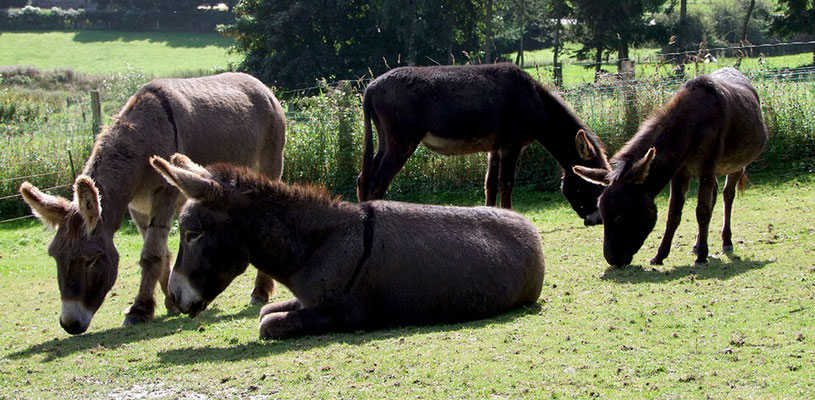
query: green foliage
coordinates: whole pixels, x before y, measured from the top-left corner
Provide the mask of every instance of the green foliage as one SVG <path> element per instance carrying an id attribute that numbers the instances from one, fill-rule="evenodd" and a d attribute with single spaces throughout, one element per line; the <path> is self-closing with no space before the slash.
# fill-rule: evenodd
<path id="1" fill-rule="evenodd" d="M 815 33 L 815 4 L 810 0 L 777 0 L 779 5 L 777 11 L 779 12 L 773 19 L 770 31 L 778 34 L 787 39 L 796 33 L 806 33 L 811 34 Z"/>

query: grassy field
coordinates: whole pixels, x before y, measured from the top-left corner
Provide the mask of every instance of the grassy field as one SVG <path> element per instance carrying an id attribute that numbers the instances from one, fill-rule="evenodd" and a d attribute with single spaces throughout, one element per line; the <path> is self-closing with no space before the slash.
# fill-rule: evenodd
<path id="1" fill-rule="evenodd" d="M 216 33 L 200 33 L 120 32 L 110 31 L 58 31 L 52 32 L 0 32 L 0 65 L 31 65 L 44 70 L 69 67 L 84 73 L 98 75 L 111 75 L 132 68 L 141 70 L 150 75 L 163 76 L 175 76 L 193 72 L 223 70 L 231 63 L 237 63 L 241 59 L 226 53 L 233 41 Z"/>
<path id="2" fill-rule="evenodd" d="M 217 398 L 234 397 L 257 398 L 588 398 L 812 398 L 815 394 L 815 264 L 815 177 L 801 176 L 780 181 L 754 175 L 753 183 L 735 202 L 734 237 L 737 258 L 715 253 L 708 266 L 694 267 L 690 249 L 695 235 L 694 200 L 689 200 L 671 254 L 665 265 L 653 269 L 647 262 L 655 251 L 664 225 L 666 196 L 659 197 L 660 221 L 631 267 L 610 269 L 601 257 L 602 227 L 584 227 L 558 194 L 518 190 L 516 208 L 540 228 L 547 262 L 545 285 L 538 304 L 491 319 L 458 324 L 324 335 L 270 342 L 258 340 L 257 307 L 247 306 L 253 276 L 243 275 L 198 318 L 167 317 L 161 309 L 155 322 L 138 327 L 122 328 L 123 311 L 137 291 L 140 236 L 129 226 L 115 237 L 121 256 L 120 277 L 86 334 L 72 337 L 63 332 L 57 321 L 60 309 L 53 262 L 44 251 L 52 234 L 33 221 L 0 225 L 0 344 L 0 398 Z M 470 205 L 481 203 L 481 194 L 427 196 L 415 200 Z M 721 199 L 710 230 L 721 229 Z M 274 300 L 286 299 L 291 293 L 280 289 Z M 714 231 L 711 249 L 720 248 Z"/>

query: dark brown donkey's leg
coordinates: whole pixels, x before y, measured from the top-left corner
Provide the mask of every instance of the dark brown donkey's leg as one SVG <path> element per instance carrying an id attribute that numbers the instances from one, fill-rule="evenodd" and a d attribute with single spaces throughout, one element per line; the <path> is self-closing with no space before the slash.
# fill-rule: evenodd
<path id="1" fill-rule="evenodd" d="M 395 176 L 402 168 L 405 164 L 408 158 L 413 154 L 417 147 L 421 138 L 414 140 L 410 133 L 393 129 L 389 135 L 380 136 L 380 140 L 383 141 L 384 147 L 380 146 L 380 149 L 375 156 L 375 160 L 379 158 L 381 153 L 381 159 L 371 178 L 368 195 L 368 200 L 374 200 L 383 198 L 388 187 Z"/>
<path id="2" fill-rule="evenodd" d="M 485 206 L 494 206 L 496 205 L 498 189 L 498 173 L 499 169 L 500 155 L 496 149 L 488 153 L 488 161 L 487 170 L 485 178 Z"/>
<path id="3" fill-rule="evenodd" d="M 676 173 L 671 181 L 669 207 L 665 232 L 656 255 L 650 262 L 653 265 L 661 265 L 664 259 L 669 255 L 673 238 L 676 231 L 681 221 L 681 214 L 685 201 L 690 179 L 690 175 L 684 169 Z"/>
<path id="4" fill-rule="evenodd" d="M 736 188 L 745 171 L 743 168 L 741 171 L 727 175 L 723 191 L 724 207 L 724 215 L 722 233 L 722 248 L 723 252 L 728 253 L 733 251 L 732 237 L 730 221 L 731 221 L 732 206 L 735 196 Z"/>
<path id="5" fill-rule="evenodd" d="M 512 192 L 514 185 L 515 177 L 518 161 L 522 148 L 518 147 L 512 147 L 499 149 L 500 155 L 500 160 L 499 183 L 501 194 L 501 208 L 512 209 Z"/>
<path id="6" fill-rule="evenodd" d="M 154 290 L 157 282 L 161 282 L 161 288 L 165 295 L 165 305 L 170 315 L 178 313 L 170 300 L 167 284 L 169 273 L 170 254 L 167 244 L 170 226 L 174 212 L 178 191 L 173 188 L 164 188 L 155 193 L 152 200 L 152 212 L 144 237 L 144 243 L 139 262 L 141 266 L 141 280 L 139 290 L 133 304 L 126 309 L 124 325 L 131 325 L 153 320 L 155 308 Z"/>
<path id="7" fill-rule="evenodd" d="M 307 308 L 299 310 L 273 313 L 265 315 L 261 320 L 260 325 L 260 336 L 264 339 L 277 339 L 307 335 L 321 334 L 338 328 L 338 324 L 335 318 L 326 313 L 322 310 L 315 308 Z"/>
<path id="8" fill-rule="evenodd" d="M 696 215 L 699 229 L 696 243 L 694 247 L 694 252 L 697 256 L 696 263 L 706 263 L 708 254 L 708 231 L 713 208 L 715 206 L 718 183 L 712 171 L 711 167 L 706 173 L 700 174 L 699 181 L 699 185 L 698 202 L 696 210 Z"/>

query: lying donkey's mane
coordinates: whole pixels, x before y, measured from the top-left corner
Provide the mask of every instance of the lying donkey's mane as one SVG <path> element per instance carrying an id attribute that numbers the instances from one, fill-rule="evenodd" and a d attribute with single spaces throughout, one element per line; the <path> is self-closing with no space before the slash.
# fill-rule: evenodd
<path id="1" fill-rule="evenodd" d="M 226 163 L 219 163 L 207 167 L 213 178 L 223 186 L 237 191 L 253 200 L 263 200 L 272 199 L 276 201 L 299 202 L 311 203 L 316 205 L 333 206 L 339 204 L 342 196 L 333 196 L 323 185 L 301 184 L 287 184 L 280 181 L 273 181 L 264 175 L 256 173 L 247 167 Z"/>

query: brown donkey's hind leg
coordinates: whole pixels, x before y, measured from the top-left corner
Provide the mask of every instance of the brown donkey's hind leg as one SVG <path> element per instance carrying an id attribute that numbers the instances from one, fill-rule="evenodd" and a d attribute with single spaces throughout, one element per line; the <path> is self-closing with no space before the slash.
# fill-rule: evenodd
<path id="1" fill-rule="evenodd" d="M 717 196 L 718 183 L 715 176 L 711 173 L 704 173 L 699 176 L 698 202 L 696 210 L 697 221 L 699 229 L 696 243 L 693 248 L 693 252 L 697 255 L 696 264 L 703 264 L 707 262 L 707 257 L 709 253 L 708 244 L 708 231 L 713 208 L 715 204 Z"/>
<path id="2" fill-rule="evenodd" d="M 726 253 L 730 253 L 734 250 L 732 242 L 731 221 L 732 207 L 735 196 L 736 188 L 743 176 L 745 171 L 745 168 L 740 171 L 727 175 L 723 191 L 724 207 L 724 213 L 723 226 L 721 234 L 722 240 L 722 250 Z"/>
<path id="3" fill-rule="evenodd" d="M 501 208 L 512 209 L 512 192 L 514 185 L 515 177 L 518 161 L 522 148 L 509 147 L 511 148 L 503 148 L 499 150 L 500 154 L 499 185 L 501 193 Z"/>
<path id="4" fill-rule="evenodd" d="M 485 180 L 485 206 L 494 206 L 496 205 L 498 189 L 498 175 L 500 159 L 500 153 L 496 150 L 488 152 L 488 162 Z"/>

